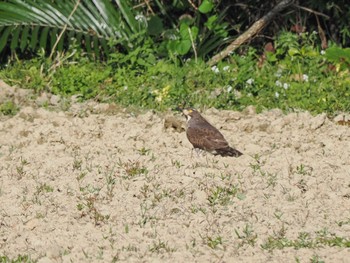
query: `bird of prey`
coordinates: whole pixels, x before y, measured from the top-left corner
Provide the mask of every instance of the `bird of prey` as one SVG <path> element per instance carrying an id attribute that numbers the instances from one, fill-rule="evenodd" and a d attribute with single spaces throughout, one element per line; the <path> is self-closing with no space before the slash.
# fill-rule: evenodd
<path id="1" fill-rule="evenodd" d="M 186 134 L 188 139 L 195 149 L 199 149 L 204 150 L 211 153 L 215 155 L 227 156 L 238 157 L 242 155 L 242 153 L 234 148 L 230 147 L 228 143 L 220 131 L 213 126 L 204 118 L 203 118 L 199 112 L 193 109 L 184 109 L 183 112 L 187 119 L 187 125 Z"/>

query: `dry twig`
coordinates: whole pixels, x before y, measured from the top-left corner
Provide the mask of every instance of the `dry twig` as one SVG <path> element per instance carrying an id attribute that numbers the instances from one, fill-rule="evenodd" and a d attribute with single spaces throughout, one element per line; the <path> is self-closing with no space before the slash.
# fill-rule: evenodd
<path id="1" fill-rule="evenodd" d="M 66 23 L 63 28 L 61 32 L 57 38 L 57 39 L 54 45 L 53 46 L 51 53 L 49 57 L 51 59 L 56 48 L 62 36 L 66 30 L 68 25 L 67 23 Z M 76 4 L 73 9 L 68 18 L 68 22 L 69 21 L 77 9 L 80 3 L 80 0 L 77 0 Z"/>
<path id="2" fill-rule="evenodd" d="M 274 17 L 280 12 L 287 7 L 293 3 L 293 0 L 283 0 L 278 4 L 269 12 L 263 17 L 257 21 L 245 32 L 236 39 L 224 50 L 210 59 L 208 63 L 209 65 L 213 65 L 229 55 L 230 54 L 241 45 L 248 40 L 261 31 L 272 19 Z"/>

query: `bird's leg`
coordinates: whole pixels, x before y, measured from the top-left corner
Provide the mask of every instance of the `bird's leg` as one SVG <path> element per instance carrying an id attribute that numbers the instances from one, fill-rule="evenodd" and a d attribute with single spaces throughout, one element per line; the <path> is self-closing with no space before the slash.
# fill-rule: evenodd
<path id="1" fill-rule="evenodd" d="M 200 153 L 201 153 L 201 149 L 197 148 L 194 148 L 196 152 L 197 156 L 197 158 L 201 156 Z"/>
<path id="2" fill-rule="evenodd" d="M 205 155 L 206 159 L 206 161 L 207 165 L 209 165 L 208 156 L 209 155 Z"/>

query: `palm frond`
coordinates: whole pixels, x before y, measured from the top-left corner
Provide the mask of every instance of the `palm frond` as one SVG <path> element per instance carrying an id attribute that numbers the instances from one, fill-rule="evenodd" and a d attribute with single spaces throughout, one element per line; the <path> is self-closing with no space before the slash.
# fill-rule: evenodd
<path id="1" fill-rule="evenodd" d="M 135 35 L 139 34 L 140 30 L 134 17 L 132 8 L 128 4 L 127 0 L 120 1 L 116 0 L 116 5 L 113 5 L 110 0 L 61 0 L 57 1 L 37 0 L 9 0 L 0 2 L 0 53 L 7 49 L 14 50 L 19 49 L 22 51 L 26 49 L 35 50 L 39 48 L 61 50 L 68 47 L 74 40 L 88 51 L 98 56 L 102 53 L 108 53 L 110 49 L 107 43 L 117 43 L 127 49 L 133 46 L 132 40 Z"/>

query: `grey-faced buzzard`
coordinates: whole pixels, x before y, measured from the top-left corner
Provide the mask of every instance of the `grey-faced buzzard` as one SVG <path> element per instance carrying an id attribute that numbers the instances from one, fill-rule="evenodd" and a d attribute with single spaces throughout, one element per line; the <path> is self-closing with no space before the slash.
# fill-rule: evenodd
<path id="1" fill-rule="evenodd" d="M 228 143 L 220 131 L 213 126 L 204 118 L 203 118 L 199 112 L 193 109 L 184 109 L 183 112 L 187 119 L 187 123 L 186 134 L 188 139 L 195 149 L 199 149 L 204 150 L 211 153 L 215 155 L 228 156 L 238 157 L 242 155 L 242 153 L 234 148 L 230 147 Z"/>

